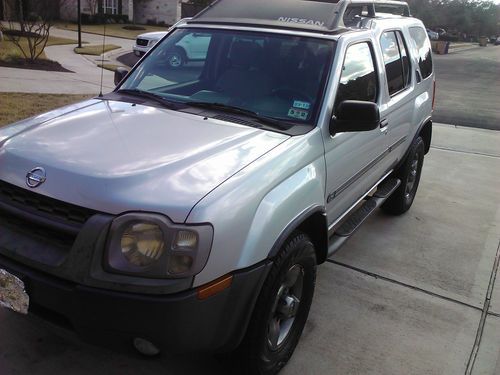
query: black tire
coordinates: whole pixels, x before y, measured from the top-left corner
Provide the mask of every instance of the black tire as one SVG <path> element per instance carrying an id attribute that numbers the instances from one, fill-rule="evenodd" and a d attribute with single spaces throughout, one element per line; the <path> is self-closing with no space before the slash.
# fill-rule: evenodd
<path id="1" fill-rule="evenodd" d="M 314 246 L 307 235 L 296 231 L 286 242 L 276 258 L 259 296 L 244 340 L 236 352 L 234 358 L 238 373 L 252 375 L 270 375 L 278 373 L 285 365 L 293 354 L 307 320 L 314 293 L 316 278 L 316 258 Z M 285 305 L 286 297 L 293 299 L 297 293 L 299 280 L 301 284 L 300 302 L 295 308 L 295 301 Z M 274 324 L 278 321 L 277 315 L 283 316 L 281 308 L 289 312 L 295 310 L 294 318 L 284 318 L 278 325 Z M 281 340 L 270 332 L 277 330 L 270 327 L 287 328 Z M 285 292 L 287 282 L 292 280 L 297 275 L 295 284 Z M 274 345 L 271 341 L 271 337 L 276 338 Z"/>
<path id="2" fill-rule="evenodd" d="M 183 48 L 177 47 L 172 51 L 168 53 L 167 53 L 166 57 L 168 66 L 173 69 L 178 69 L 184 66 L 187 62 L 187 55 Z"/>
<path id="3" fill-rule="evenodd" d="M 387 213 L 394 215 L 401 215 L 409 210 L 415 198 L 419 183 L 424 160 L 425 148 L 425 144 L 422 138 L 419 135 L 413 142 L 410 148 L 407 156 L 404 162 L 398 170 L 394 172 L 394 177 L 401 179 L 401 184 L 398 188 L 387 200 L 382 206 L 382 209 Z"/>

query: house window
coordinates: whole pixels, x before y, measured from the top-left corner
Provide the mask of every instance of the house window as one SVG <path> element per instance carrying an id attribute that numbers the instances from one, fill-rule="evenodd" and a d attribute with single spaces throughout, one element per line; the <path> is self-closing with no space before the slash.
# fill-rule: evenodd
<path id="1" fill-rule="evenodd" d="M 107 14 L 114 15 L 118 14 L 118 1 L 120 0 L 103 0 L 103 8 L 104 14 Z"/>

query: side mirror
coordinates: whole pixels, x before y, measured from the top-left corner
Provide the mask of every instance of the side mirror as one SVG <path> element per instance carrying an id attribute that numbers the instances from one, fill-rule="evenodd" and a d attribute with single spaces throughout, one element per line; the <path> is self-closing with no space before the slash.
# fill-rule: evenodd
<path id="1" fill-rule="evenodd" d="M 376 103 L 361 101 L 348 100 L 340 103 L 330 123 L 330 133 L 332 134 L 347 132 L 360 132 L 373 130 L 380 126 L 380 114 L 378 106 Z"/>
<path id="2" fill-rule="evenodd" d="M 129 71 L 125 68 L 121 67 L 117 67 L 114 74 L 114 82 L 116 86 L 118 86 L 124 78 L 125 78 Z"/>

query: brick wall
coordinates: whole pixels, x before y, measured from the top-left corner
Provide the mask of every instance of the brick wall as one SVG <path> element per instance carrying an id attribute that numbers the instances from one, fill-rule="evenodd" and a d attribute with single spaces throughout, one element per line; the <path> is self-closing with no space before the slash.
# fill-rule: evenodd
<path id="1" fill-rule="evenodd" d="M 18 18 L 18 14 L 16 10 L 15 1 L 13 0 L 0 0 L 0 7 L 2 7 L 2 15 L 4 20 L 14 20 Z"/>
<path id="2" fill-rule="evenodd" d="M 181 0 L 136 0 L 134 3 L 134 14 L 135 22 L 141 24 L 146 24 L 149 22 L 153 22 L 158 23 L 163 22 L 169 25 L 172 25 L 180 19 L 181 13 Z"/>
<path id="3" fill-rule="evenodd" d="M 62 20 L 73 21 L 77 22 L 77 0 L 63 0 L 60 5 L 60 17 Z M 122 15 L 126 15 L 130 16 L 133 15 L 129 12 L 130 8 L 131 1 L 127 0 L 122 0 L 121 13 Z M 87 0 L 81 0 L 81 6 L 82 14 L 91 14 L 89 4 Z M 149 0 L 142 0 L 145 1 L 151 1 Z"/>
<path id="4" fill-rule="evenodd" d="M 77 0 L 66 0 L 62 2 L 61 1 L 60 10 L 60 17 L 62 20 L 73 21 L 77 21 Z M 84 4 L 87 0 L 81 0 L 82 4 L 81 5 L 82 9 L 84 8 Z"/>

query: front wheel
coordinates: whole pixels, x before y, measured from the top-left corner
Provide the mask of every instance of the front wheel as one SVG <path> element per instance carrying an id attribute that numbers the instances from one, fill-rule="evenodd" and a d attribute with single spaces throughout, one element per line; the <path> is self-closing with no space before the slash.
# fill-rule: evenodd
<path id="1" fill-rule="evenodd" d="M 187 56 L 183 49 L 179 48 L 177 48 L 173 51 L 168 53 L 167 56 L 167 62 L 170 68 L 174 69 L 178 69 L 185 65 L 187 61 Z"/>
<path id="2" fill-rule="evenodd" d="M 400 179 L 402 183 L 398 188 L 387 200 L 382 206 L 382 209 L 386 212 L 393 215 L 401 215 L 409 210 L 414 200 L 419 184 L 423 163 L 424 162 L 425 146 L 423 139 L 419 135 L 413 142 L 406 158 L 403 164 L 398 170 L 394 172 L 394 176 Z"/>
<path id="3" fill-rule="evenodd" d="M 277 256 L 260 294 L 244 340 L 237 352 L 239 372 L 254 375 L 269 375 L 278 373 L 288 361 L 292 355 L 299 340 L 307 320 L 314 293 L 316 276 L 316 258 L 314 246 L 307 235 L 297 232 L 290 237 Z"/>

